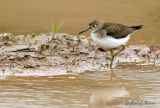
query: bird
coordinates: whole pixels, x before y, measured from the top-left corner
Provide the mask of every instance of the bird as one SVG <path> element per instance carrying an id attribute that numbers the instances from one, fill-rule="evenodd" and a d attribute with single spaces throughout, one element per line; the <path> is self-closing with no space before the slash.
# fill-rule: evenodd
<path id="1" fill-rule="evenodd" d="M 115 57 L 121 52 L 124 50 L 126 45 L 129 40 L 131 35 L 142 28 L 143 25 L 129 26 L 117 23 L 104 22 L 99 20 L 94 20 L 92 21 L 91 21 L 86 29 L 80 32 L 79 31 L 79 35 L 89 30 L 90 30 L 91 34 L 91 37 L 92 41 L 96 43 L 99 47 L 98 49 L 101 51 L 108 51 L 108 49 L 111 53 L 111 57 L 110 58 L 111 62 L 110 65 L 110 69 L 112 69 L 113 62 Z M 121 47 L 121 49 L 115 53 L 114 54 L 114 50 L 118 48 Z"/>

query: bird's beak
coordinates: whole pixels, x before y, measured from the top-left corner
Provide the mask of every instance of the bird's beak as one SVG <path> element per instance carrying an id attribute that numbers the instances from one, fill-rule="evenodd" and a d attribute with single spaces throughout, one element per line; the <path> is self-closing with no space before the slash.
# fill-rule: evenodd
<path id="1" fill-rule="evenodd" d="M 89 30 L 90 28 L 91 30 L 91 26 L 89 26 L 89 27 L 82 31 L 77 34 L 81 34 Z"/>

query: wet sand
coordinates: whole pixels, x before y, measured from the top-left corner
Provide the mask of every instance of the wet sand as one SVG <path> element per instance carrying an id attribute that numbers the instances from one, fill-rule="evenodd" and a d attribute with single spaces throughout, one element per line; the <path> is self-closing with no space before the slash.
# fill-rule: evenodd
<path id="1" fill-rule="evenodd" d="M 80 73 L 88 71 L 100 71 L 109 70 L 110 59 L 106 59 L 106 56 L 109 57 L 111 56 L 109 52 L 103 52 L 99 51 L 95 43 L 87 38 L 80 36 L 79 38 L 75 36 L 64 34 L 58 34 L 54 35 L 50 33 L 51 34 L 31 35 L 26 36 L 24 35 L 16 35 L 9 34 L 4 36 L 4 34 L 0 34 L 0 75 L 4 76 L 4 78 L 10 76 L 51 76 L 67 74 L 71 74 Z M 147 45 L 133 45 L 128 47 L 116 57 L 113 63 L 113 68 L 117 68 L 120 63 L 132 63 L 136 65 L 151 65 L 160 66 L 160 47 L 158 47 Z M 121 48 L 117 49 L 117 51 Z"/>
<path id="2" fill-rule="evenodd" d="M 132 1 L 124 0 L 93 0 L 95 1 L 89 0 L 81 0 L 77 1 L 73 0 L 58 0 L 60 1 L 52 0 L 22 0 L 16 0 L 12 1 L 10 0 L 6 0 L 1 2 L 0 7 L 0 32 L 10 32 L 16 34 L 24 34 L 35 32 L 37 33 L 42 32 L 49 32 L 49 28 L 52 23 L 59 21 L 63 21 L 64 23 L 61 32 L 72 34 L 76 34 L 88 24 L 88 22 L 94 19 L 99 19 L 110 22 L 115 22 L 130 25 L 144 24 L 144 29 L 138 32 L 134 35 L 130 44 L 149 44 L 160 45 L 160 12 L 159 14 L 160 8 L 160 0 L 145 1 L 147 0 L 136 0 Z M 90 36 L 87 32 L 85 35 Z"/>

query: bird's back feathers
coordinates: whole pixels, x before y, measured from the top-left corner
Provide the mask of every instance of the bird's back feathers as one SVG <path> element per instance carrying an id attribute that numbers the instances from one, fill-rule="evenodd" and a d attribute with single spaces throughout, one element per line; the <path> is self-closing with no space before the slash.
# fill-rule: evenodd
<path id="1" fill-rule="evenodd" d="M 142 25 L 136 26 L 126 26 L 121 24 L 111 23 L 104 23 L 104 30 L 105 28 L 107 32 L 107 36 L 111 36 L 117 39 L 120 38 L 124 38 L 135 31 L 136 30 L 138 30 L 142 28 Z"/>

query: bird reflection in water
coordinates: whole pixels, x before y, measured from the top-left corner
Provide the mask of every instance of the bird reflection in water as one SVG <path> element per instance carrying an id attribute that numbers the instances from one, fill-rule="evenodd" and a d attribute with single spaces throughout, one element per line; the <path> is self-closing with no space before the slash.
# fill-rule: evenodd
<path id="1" fill-rule="evenodd" d="M 114 79 L 118 80 L 120 81 L 118 82 L 123 84 L 124 83 L 124 79 L 123 79 L 116 75 L 114 71 L 113 70 L 112 68 L 110 71 L 110 76 L 109 80 L 111 84 L 113 82 L 113 78 L 116 78 Z"/>
<path id="2" fill-rule="evenodd" d="M 129 98 L 129 92 L 127 91 L 125 85 L 124 87 L 123 81 L 120 86 L 118 83 L 118 85 L 114 83 L 112 83 L 114 77 L 119 79 L 115 74 L 113 71 L 114 70 L 111 70 L 111 74 L 110 81 L 109 85 L 108 85 L 105 87 L 99 88 L 91 94 L 90 99 L 90 103 L 89 108 L 116 108 L 116 106 L 124 104 L 124 101 Z M 118 81 L 122 81 L 121 79 Z"/>

